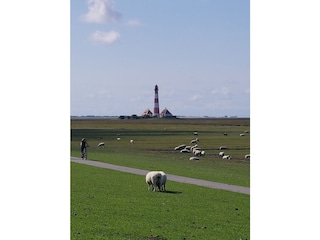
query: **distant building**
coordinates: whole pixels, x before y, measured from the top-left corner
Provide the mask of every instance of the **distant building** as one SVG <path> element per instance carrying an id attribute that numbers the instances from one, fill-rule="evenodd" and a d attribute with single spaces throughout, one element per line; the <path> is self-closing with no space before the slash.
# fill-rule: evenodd
<path id="1" fill-rule="evenodd" d="M 153 113 L 148 109 L 147 109 L 142 113 L 142 117 L 153 117 Z"/>
<path id="2" fill-rule="evenodd" d="M 171 113 L 166 107 L 160 114 L 160 117 L 169 118 L 175 117 L 171 114 Z"/>
<path id="3" fill-rule="evenodd" d="M 159 90 L 158 85 L 155 85 L 154 92 L 154 112 L 152 113 L 149 109 L 149 108 L 145 110 L 142 114 L 142 117 L 145 118 L 156 118 L 160 117 L 165 118 L 174 118 L 177 116 L 173 116 L 170 111 L 166 108 L 160 113 L 159 110 L 159 97 L 158 92 Z"/>

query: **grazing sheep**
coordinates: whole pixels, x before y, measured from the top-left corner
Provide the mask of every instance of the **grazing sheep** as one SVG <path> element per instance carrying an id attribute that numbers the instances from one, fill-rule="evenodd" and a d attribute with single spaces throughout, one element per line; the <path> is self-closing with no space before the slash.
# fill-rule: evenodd
<path id="1" fill-rule="evenodd" d="M 184 149 L 186 146 L 187 145 L 184 144 L 180 145 L 174 148 L 176 149 L 174 149 L 175 151 Z"/>
<path id="2" fill-rule="evenodd" d="M 166 191 L 165 185 L 166 183 L 167 178 L 166 174 L 162 171 L 151 171 L 146 174 L 146 182 L 148 185 L 148 191 L 150 190 L 150 186 L 152 186 L 152 191 L 156 191 L 157 186 L 160 192 L 161 191 Z"/>
<path id="3" fill-rule="evenodd" d="M 198 135 L 198 132 L 196 130 L 194 133 L 193 131 L 193 135 Z"/>
<path id="4" fill-rule="evenodd" d="M 240 137 L 245 136 L 245 135 L 246 134 L 242 133 L 241 132 Z"/>
<path id="5" fill-rule="evenodd" d="M 189 160 L 192 161 L 199 160 L 199 158 L 197 157 L 190 157 Z"/>
<path id="6" fill-rule="evenodd" d="M 250 154 L 246 154 L 245 157 L 245 159 L 250 159 Z"/>
<path id="7" fill-rule="evenodd" d="M 134 144 L 134 140 L 132 138 L 130 141 L 131 144 Z"/>
<path id="8" fill-rule="evenodd" d="M 228 136 L 228 133 L 224 133 L 224 136 Z"/>
<path id="9" fill-rule="evenodd" d="M 104 147 L 105 145 L 105 143 L 104 142 L 100 142 L 97 146 L 98 147 Z"/>
<path id="10" fill-rule="evenodd" d="M 203 151 L 205 150 L 201 151 L 201 156 L 204 156 L 205 155 L 205 151 Z"/>
<path id="11" fill-rule="evenodd" d="M 224 156 L 224 152 L 219 152 L 219 157 L 223 157 Z"/>
<path id="12" fill-rule="evenodd" d="M 198 142 L 200 140 L 197 138 L 192 140 L 191 140 L 190 144 L 193 144 Z"/>
<path id="13" fill-rule="evenodd" d="M 120 141 L 122 139 L 119 137 L 117 137 L 117 140 Z"/>
<path id="14" fill-rule="evenodd" d="M 192 153 L 194 153 L 194 155 L 199 156 L 201 156 L 202 151 L 200 150 L 196 150 Z"/>
<path id="15" fill-rule="evenodd" d="M 190 153 L 190 150 L 189 150 L 185 148 L 181 150 L 180 149 L 180 153 Z"/>
<path id="16" fill-rule="evenodd" d="M 160 192 L 161 186 L 161 180 L 162 176 L 160 172 L 156 171 L 151 171 L 146 174 L 146 182 L 148 185 L 148 192 L 150 188 L 151 185 L 152 187 L 152 191 L 156 191 L 157 186 Z"/>
<path id="17" fill-rule="evenodd" d="M 218 149 L 222 150 L 226 150 L 228 148 L 225 146 L 220 146 L 220 148 Z"/>
<path id="18" fill-rule="evenodd" d="M 198 147 L 194 147 L 192 150 L 193 153 L 198 150 L 202 150 Z"/>
<path id="19" fill-rule="evenodd" d="M 225 155 L 221 158 L 224 159 L 229 160 L 233 158 L 229 155 Z"/>
<path id="20" fill-rule="evenodd" d="M 245 130 L 245 133 L 249 133 L 249 130 Z"/>

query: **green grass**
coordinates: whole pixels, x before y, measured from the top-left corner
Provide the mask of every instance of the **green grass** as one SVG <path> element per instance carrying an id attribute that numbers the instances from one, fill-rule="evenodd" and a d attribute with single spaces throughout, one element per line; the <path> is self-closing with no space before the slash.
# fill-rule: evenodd
<path id="1" fill-rule="evenodd" d="M 174 182 L 168 181 L 166 187 L 169 192 L 148 192 L 144 176 L 125 173 L 78 164 L 71 162 L 71 239 L 171 239 L 250 239 L 250 196 L 242 194 Z M 70 148 L 72 156 L 80 157 L 79 141 L 85 136 L 91 146 L 88 150 L 88 158 L 92 160 L 149 170 L 162 170 L 166 173 L 249 187 L 250 183 L 250 161 L 244 159 L 244 155 L 250 153 L 250 134 L 240 138 L 239 134 L 250 129 L 250 119 L 142 119 L 136 120 L 98 119 L 90 120 L 79 119 L 71 121 L 71 139 Z M 188 145 L 191 139 L 195 138 L 193 131 L 198 131 L 200 141 L 198 145 L 207 152 L 199 161 L 189 161 L 190 154 L 183 154 L 173 150 L 175 146 L 182 144 Z M 218 158 L 219 147 L 225 144 L 228 148 L 225 153 L 232 155 L 233 159 L 228 161 Z M 97 144 L 103 140 L 106 144 L 106 148 L 96 148 Z M 134 139 L 134 144 L 129 143 L 130 139 Z M 228 132 L 228 136 L 223 136 L 224 132 Z M 117 141 L 118 136 L 121 140 Z"/>
<path id="2" fill-rule="evenodd" d="M 243 137 L 238 136 L 250 128 L 250 119 L 149 119 L 131 120 L 105 119 L 103 120 L 72 120 L 71 125 L 71 155 L 79 157 L 79 142 L 82 137 L 86 137 L 91 147 L 88 150 L 88 159 L 148 170 L 161 169 L 170 174 L 185 176 L 249 187 L 250 185 L 250 162 L 244 159 L 244 155 L 250 153 L 250 133 Z M 198 131 L 200 141 L 197 145 L 206 151 L 206 155 L 202 157 L 200 161 L 194 162 L 189 161 L 189 157 L 193 154 L 183 154 L 173 150 L 175 146 L 182 144 L 189 145 L 191 140 L 195 138 L 192 131 Z M 229 154 L 234 158 L 230 161 L 225 161 L 218 157 L 219 149 L 223 145 L 227 146 L 226 154 Z M 106 142 L 106 147 L 100 149 L 95 146 L 101 141 Z M 129 143 L 130 138 L 135 140 L 134 144 Z M 223 135 L 224 131 L 228 133 L 228 137 Z M 122 139 L 119 141 L 115 140 L 118 136 Z"/>
<path id="3" fill-rule="evenodd" d="M 146 191 L 147 187 L 144 176 L 130 174 L 73 163 L 71 163 L 71 239 L 159 239 L 249 239 L 250 231 L 250 196 L 226 191 L 212 189 L 186 184 L 171 182 L 168 178 L 167 187 L 168 193 Z"/>

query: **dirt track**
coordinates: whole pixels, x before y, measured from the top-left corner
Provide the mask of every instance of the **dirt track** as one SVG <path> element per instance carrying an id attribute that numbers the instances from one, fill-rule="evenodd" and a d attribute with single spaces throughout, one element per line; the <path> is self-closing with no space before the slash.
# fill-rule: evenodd
<path id="1" fill-rule="evenodd" d="M 179 176 L 175 175 L 167 174 L 168 180 L 178 182 L 192 184 L 205 187 L 224 190 L 229 191 L 250 195 L 250 188 L 241 186 L 232 185 L 221 183 L 209 181 L 186 177 Z M 81 158 L 71 157 L 71 161 L 74 162 L 82 164 L 104 168 L 106 168 L 123 172 L 131 173 L 141 175 L 146 175 L 147 171 L 149 170 L 144 170 L 127 167 L 111 164 L 96 161 L 86 160 L 82 160 Z"/>

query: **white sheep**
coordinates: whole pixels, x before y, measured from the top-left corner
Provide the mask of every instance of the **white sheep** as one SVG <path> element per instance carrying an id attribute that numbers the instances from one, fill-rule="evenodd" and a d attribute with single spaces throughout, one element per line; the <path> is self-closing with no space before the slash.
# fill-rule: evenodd
<path id="1" fill-rule="evenodd" d="M 189 150 L 185 148 L 181 150 L 180 149 L 180 153 L 190 153 L 190 150 Z"/>
<path id="2" fill-rule="evenodd" d="M 245 136 L 245 135 L 246 134 L 242 133 L 241 132 L 240 137 Z"/>
<path id="3" fill-rule="evenodd" d="M 104 147 L 105 145 L 105 143 L 104 142 L 100 142 L 97 146 L 98 147 Z"/>
<path id="4" fill-rule="evenodd" d="M 198 132 L 196 130 L 194 133 L 193 131 L 193 135 L 198 135 Z"/>
<path id="5" fill-rule="evenodd" d="M 218 149 L 222 150 L 226 150 L 227 148 L 227 146 L 220 146 L 220 148 Z"/>
<path id="6" fill-rule="evenodd" d="M 192 153 L 194 153 L 194 155 L 199 156 L 201 156 L 202 151 L 200 150 L 196 150 Z"/>
<path id="7" fill-rule="evenodd" d="M 117 140 L 120 141 L 122 139 L 119 137 L 117 137 Z"/>
<path id="8" fill-rule="evenodd" d="M 190 157 L 189 160 L 192 161 L 199 160 L 199 158 L 197 157 Z"/>
<path id="9" fill-rule="evenodd" d="M 222 151 L 220 152 L 219 153 L 219 157 L 223 157 L 224 156 L 224 152 Z"/>
<path id="10" fill-rule="evenodd" d="M 194 147 L 192 150 L 193 153 L 198 150 L 200 150 L 202 149 L 198 147 Z"/>
<path id="11" fill-rule="evenodd" d="M 130 141 L 131 144 L 134 144 L 134 140 L 132 138 Z"/>
<path id="12" fill-rule="evenodd" d="M 157 189 L 158 187 L 159 191 L 166 191 L 165 186 L 167 178 L 166 174 L 162 171 L 151 171 L 146 174 L 146 182 L 148 185 L 148 191 L 150 190 L 150 186 L 152 186 L 152 191 L 156 191 L 156 187 Z"/>
<path id="13" fill-rule="evenodd" d="M 233 158 L 229 155 L 225 155 L 221 158 L 224 159 L 229 160 Z"/>
<path id="14" fill-rule="evenodd" d="M 191 142 L 189 143 L 193 144 L 198 142 L 200 140 L 198 138 L 191 140 Z"/>
<path id="15" fill-rule="evenodd" d="M 184 144 L 180 145 L 174 148 L 176 149 L 174 149 L 175 151 L 184 149 L 186 146 L 187 145 Z"/>
<path id="16" fill-rule="evenodd" d="M 201 156 L 204 156 L 205 155 L 205 151 L 203 151 L 205 150 L 201 151 Z"/>
<path id="17" fill-rule="evenodd" d="M 245 159 L 250 159 L 250 154 L 246 154 L 245 157 Z"/>

